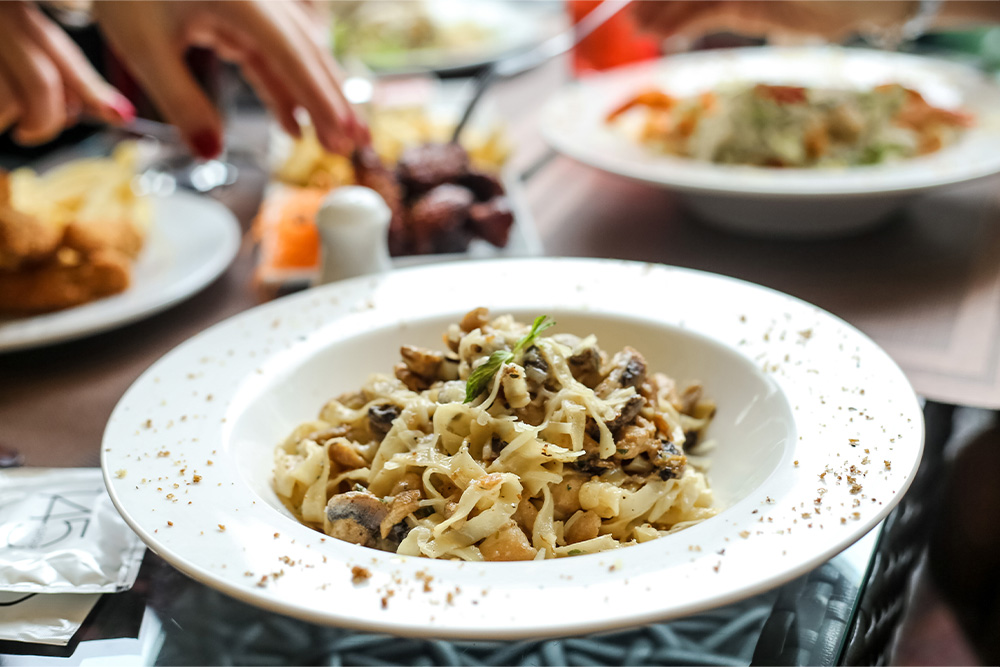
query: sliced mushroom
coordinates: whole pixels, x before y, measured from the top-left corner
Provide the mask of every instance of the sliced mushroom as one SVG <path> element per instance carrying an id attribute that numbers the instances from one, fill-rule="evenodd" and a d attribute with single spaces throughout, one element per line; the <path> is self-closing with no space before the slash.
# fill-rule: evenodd
<path id="1" fill-rule="evenodd" d="M 606 423 L 612 434 L 617 435 L 621 429 L 630 424 L 635 420 L 646 400 L 641 396 L 634 396 L 621 408 L 614 418 Z"/>
<path id="2" fill-rule="evenodd" d="M 658 474 L 661 479 L 666 480 L 678 478 L 683 474 L 687 461 L 686 457 L 676 445 L 671 442 L 665 440 L 661 440 L 659 449 L 655 454 L 650 457 L 654 465 L 659 469 Z"/>
<path id="3" fill-rule="evenodd" d="M 599 475 L 616 466 L 617 462 L 607 459 L 602 459 L 599 454 L 599 441 L 585 432 L 583 444 L 584 455 L 580 457 L 570 465 L 578 471 L 590 476 Z"/>
<path id="4" fill-rule="evenodd" d="M 381 441 L 392 427 L 393 420 L 398 417 L 401 412 L 401 408 L 395 404 L 388 403 L 384 404 L 370 406 L 368 412 L 368 420 L 370 429 L 375 438 Z"/>
<path id="5" fill-rule="evenodd" d="M 393 487 L 391 493 L 392 496 L 396 496 L 406 491 L 421 489 L 422 484 L 420 476 L 414 472 L 406 472 Z"/>
<path id="6" fill-rule="evenodd" d="M 444 354 L 417 346 L 403 345 L 400 350 L 401 355 L 406 366 L 414 373 L 428 379 L 436 379 L 439 368 L 444 359 Z"/>
<path id="7" fill-rule="evenodd" d="M 550 368 L 548 363 L 543 356 L 539 348 L 533 345 L 524 352 L 522 359 L 522 363 L 529 386 L 530 391 L 536 391 L 548 380 Z"/>
<path id="8" fill-rule="evenodd" d="M 602 361 L 600 352 L 594 345 L 581 350 L 569 357 L 568 362 L 570 370 L 574 378 L 579 382 L 592 389 L 599 385 L 603 378 L 600 371 Z"/>
<path id="9" fill-rule="evenodd" d="M 693 415 L 697 406 L 703 395 L 703 387 L 699 384 L 692 384 L 685 388 L 680 397 L 681 406 L 679 410 L 682 414 Z"/>
<path id="10" fill-rule="evenodd" d="M 337 539 L 368 547 L 394 552 L 399 544 L 405 531 L 405 525 L 400 529 L 398 524 L 388 532 L 388 537 L 382 538 L 381 523 L 389 515 L 389 508 L 376 497 L 366 491 L 353 491 L 333 496 L 327 504 L 324 531 L 328 535 Z"/>
<path id="11" fill-rule="evenodd" d="M 429 388 L 433 382 L 410 370 L 404 362 L 400 362 L 394 366 L 394 373 L 396 378 L 403 382 L 406 387 L 412 391 L 417 392 L 423 391 Z"/>
<path id="12" fill-rule="evenodd" d="M 622 428 L 619 436 L 616 440 L 617 455 L 624 460 L 632 459 L 647 451 L 654 453 L 660 451 L 660 443 L 655 425 L 641 416 L 637 416 L 634 422 Z"/>
<path id="13" fill-rule="evenodd" d="M 647 364 L 643 356 L 633 348 L 626 346 L 623 350 L 615 354 L 611 362 L 611 368 L 605 378 L 595 390 L 599 397 L 605 398 L 616 389 L 630 386 L 639 391 L 646 377 Z"/>
<path id="14" fill-rule="evenodd" d="M 351 409 L 357 409 L 363 406 L 366 401 L 364 394 L 360 391 L 355 391 L 342 394 L 333 399 Z"/>
<path id="15" fill-rule="evenodd" d="M 476 329 L 485 326 L 489 321 L 488 317 L 489 313 L 488 309 L 484 307 L 479 307 L 470 311 L 464 316 L 459 324 L 461 331 L 468 333 Z"/>
<path id="16" fill-rule="evenodd" d="M 409 515 L 419 508 L 419 502 L 423 496 L 421 489 L 409 489 L 401 492 L 393 497 L 388 506 L 388 513 L 383 519 L 380 524 L 380 534 L 381 538 L 385 539 L 392 533 L 393 529 Z"/>
<path id="17" fill-rule="evenodd" d="M 645 403 L 645 399 L 641 396 L 637 395 L 630 398 L 618 411 L 612 419 L 605 421 L 606 425 L 611 432 L 613 436 L 617 437 L 621 430 L 630 424 L 635 420 Z M 586 430 L 588 435 L 595 440 L 600 440 L 600 432 L 596 423 L 592 418 L 588 418 L 586 426 Z"/>
<path id="18" fill-rule="evenodd" d="M 350 443 L 346 438 L 335 438 L 329 442 L 328 449 L 328 454 L 331 461 L 337 463 L 342 469 L 351 470 L 361 468 L 368 464 L 361 455 Z"/>

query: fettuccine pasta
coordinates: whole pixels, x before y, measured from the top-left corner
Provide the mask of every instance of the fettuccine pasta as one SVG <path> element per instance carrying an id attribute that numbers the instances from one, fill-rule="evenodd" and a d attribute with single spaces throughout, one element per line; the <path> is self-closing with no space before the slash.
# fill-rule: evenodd
<path id="1" fill-rule="evenodd" d="M 552 323 L 541 316 L 530 326 L 506 315 L 490 320 L 487 310 L 479 307 L 445 332 L 446 352 L 404 346 L 393 376 L 373 374 L 359 391 L 337 397 L 323 406 L 318 419 L 300 424 L 276 450 L 274 484 L 279 497 L 301 522 L 338 539 L 406 555 L 465 560 L 529 560 L 593 553 L 651 540 L 712 516 L 716 513 L 699 455 L 711 445 L 702 436 L 716 409 L 696 382 L 681 390 L 667 374 L 649 372 L 639 351 L 626 347 L 611 357 L 598 347 L 595 337 L 560 333 L 541 335 Z"/>

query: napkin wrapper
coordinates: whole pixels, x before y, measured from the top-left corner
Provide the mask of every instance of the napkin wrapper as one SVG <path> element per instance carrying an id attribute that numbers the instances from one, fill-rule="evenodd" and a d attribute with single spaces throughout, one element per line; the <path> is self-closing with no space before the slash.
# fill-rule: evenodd
<path id="1" fill-rule="evenodd" d="M 99 469 L 63 469 L 21 468 L 1 472 L 0 477 L 0 592 L 23 593 L 66 593 L 85 594 L 121 592 L 129 589 L 135 582 L 145 548 L 138 536 L 124 523 L 110 500 Z"/>

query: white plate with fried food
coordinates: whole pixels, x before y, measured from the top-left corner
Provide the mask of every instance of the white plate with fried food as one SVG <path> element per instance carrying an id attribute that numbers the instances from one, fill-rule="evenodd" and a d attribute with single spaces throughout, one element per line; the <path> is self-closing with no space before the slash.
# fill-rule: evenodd
<path id="1" fill-rule="evenodd" d="M 226 270 L 238 251 L 241 235 L 238 221 L 224 205 L 206 197 L 180 192 L 167 196 L 149 198 L 149 221 L 141 248 L 126 262 L 116 253 L 99 250 L 80 259 L 80 252 L 74 248 L 60 251 L 71 256 L 57 265 L 30 269 L 25 273 L 0 274 L 0 292 L 20 306 L 62 306 L 75 300 L 83 303 L 50 312 L 18 314 L 0 314 L 0 352 L 32 348 L 91 335 L 130 323 L 161 311 L 201 290 Z"/>
<path id="2" fill-rule="evenodd" d="M 750 235 L 801 238 L 837 237 L 869 229 L 924 192 L 989 176 L 1000 170 L 1000 86 L 995 78 L 966 64 L 913 55 L 865 49 L 830 47 L 787 48 L 763 47 L 688 53 L 609 71 L 564 88 L 549 100 L 542 113 L 543 136 L 559 151 L 580 162 L 617 175 L 677 191 L 695 213 L 718 226 Z M 716 153 L 704 159 L 680 156 L 658 138 L 672 129 L 668 125 L 649 132 L 641 127 L 643 109 L 632 110 L 640 117 L 620 117 L 609 123 L 607 117 L 645 90 L 679 100 L 696 100 L 705 95 L 718 102 L 720 91 L 757 85 L 766 89 L 866 91 L 886 86 L 904 87 L 920 94 L 928 112 L 953 115 L 972 122 L 939 150 L 909 158 L 892 159 L 873 164 L 792 168 L 710 162 L 733 157 Z M 761 143 L 790 156 L 801 151 L 820 151 L 837 140 L 834 126 L 819 124 L 805 145 L 772 121 L 784 121 L 787 114 L 775 113 L 770 103 L 737 107 L 751 112 L 744 118 L 725 118 L 725 105 L 704 103 L 713 110 L 699 119 L 695 104 L 687 118 L 657 117 L 656 123 L 671 124 L 698 139 L 691 144 L 733 148 L 734 144 Z M 895 123 L 870 149 L 872 162 L 899 152 L 894 142 L 911 140 Z M 793 99 L 775 103 L 802 109 L 808 118 L 812 99 L 799 104 Z M 854 118 L 866 119 L 858 110 L 845 106 L 851 120 L 847 137 L 854 137 Z M 862 96 L 866 102 L 879 103 L 876 96 Z M 870 130 L 860 123 L 861 137 Z"/>
<path id="3" fill-rule="evenodd" d="M 737 601 L 807 573 L 868 533 L 897 503 L 913 478 L 923 447 L 923 420 L 917 398 L 899 367 L 876 344 L 842 320 L 797 299 L 735 279 L 674 267 L 607 260 L 537 258 L 437 264 L 352 279 L 308 290 L 244 312 L 203 332 L 159 360 L 127 391 L 109 419 L 102 447 L 102 466 L 112 500 L 130 526 L 163 558 L 194 578 L 249 603 L 314 622 L 414 636 L 500 639 L 602 631 L 672 618 Z"/>

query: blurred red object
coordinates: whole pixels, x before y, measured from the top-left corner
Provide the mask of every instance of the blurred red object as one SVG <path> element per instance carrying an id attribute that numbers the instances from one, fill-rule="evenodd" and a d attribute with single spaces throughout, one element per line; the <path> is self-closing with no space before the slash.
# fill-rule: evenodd
<path id="1" fill-rule="evenodd" d="M 642 33 L 633 16 L 630 7 L 626 7 L 581 41 L 573 50 L 573 66 L 576 74 L 603 70 L 626 64 L 660 56 L 660 44 L 658 39 L 651 35 Z M 571 19 L 575 25 L 597 6 L 601 4 L 601 0 L 567 0 Z"/>

